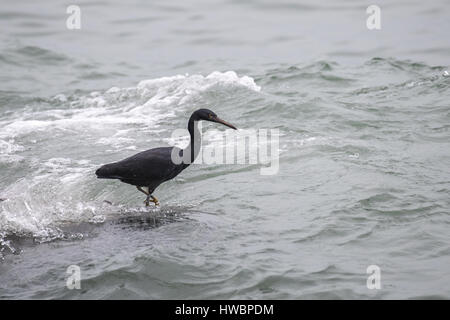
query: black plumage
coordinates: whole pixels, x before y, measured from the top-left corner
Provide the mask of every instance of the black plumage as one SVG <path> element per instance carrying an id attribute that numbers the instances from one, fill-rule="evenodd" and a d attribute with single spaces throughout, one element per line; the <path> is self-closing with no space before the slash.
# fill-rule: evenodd
<path id="1" fill-rule="evenodd" d="M 217 117 L 215 113 L 207 109 L 199 109 L 192 114 L 188 122 L 188 129 L 190 136 L 190 143 L 186 148 L 182 149 L 175 147 L 162 147 L 150 149 L 139 153 L 118 162 L 103 165 L 95 172 L 98 178 L 105 179 L 117 179 L 125 183 L 136 186 L 139 190 L 147 195 L 145 202 L 148 206 L 150 201 L 158 205 L 158 201 L 152 194 L 157 187 L 162 183 L 172 179 L 179 174 L 193 162 L 199 153 L 201 142 L 201 135 L 197 126 L 198 121 L 203 120 L 221 123 L 236 130 L 234 126 Z M 172 160 L 174 154 L 179 155 L 178 159 L 185 159 L 181 162 Z M 142 189 L 147 187 L 147 190 Z"/>

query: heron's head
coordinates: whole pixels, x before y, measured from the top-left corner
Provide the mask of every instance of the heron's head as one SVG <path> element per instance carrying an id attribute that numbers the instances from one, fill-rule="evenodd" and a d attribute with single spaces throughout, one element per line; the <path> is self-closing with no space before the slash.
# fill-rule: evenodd
<path id="1" fill-rule="evenodd" d="M 233 129 L 237 130 L 238 129 L 231 124 L 221 119 L 212 111 L 208 109 L 200 109 L 196 111 L 195 112 L 196 118 L 199 120 L 211 121 L 212 122 L 220 123 Z"/>

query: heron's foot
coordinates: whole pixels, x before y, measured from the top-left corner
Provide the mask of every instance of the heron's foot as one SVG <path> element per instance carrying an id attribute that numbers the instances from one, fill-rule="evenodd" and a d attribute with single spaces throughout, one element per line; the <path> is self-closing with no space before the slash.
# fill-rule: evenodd
<path id="1" fill-rule="evenodd" d="M 159 206 L 160 204 L 157 198 L 151 195 L 148 195 L 145 201 L 144 202 L 146 206 L 149 206 L 151 201 L 152 202 L 156 205 L 154 206 Z"/>

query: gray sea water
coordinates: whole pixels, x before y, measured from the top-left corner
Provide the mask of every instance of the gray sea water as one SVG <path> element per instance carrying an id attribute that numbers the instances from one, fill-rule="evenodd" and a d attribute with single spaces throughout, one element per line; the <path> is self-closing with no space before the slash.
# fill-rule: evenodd
<path id="1" fill-rule="evenodd" d="M 330 299 L 450 298 L 450 196 L 450 42 L 450 5 L 447 0 L 425 1 L 256 1 L 212 0 L 178 1 L 133 1 L 76 1 L 81 10 L 81 30 L 68 30 L 66 24 L 68 3 L 52 1 L 2 1 L 0 9 L 0 241 L 0 299 L 132 299 Z M 161 207 L 145 209 L 143 195 L 131 186 L 115 181 L 96 180 L 94 170 L 104 163 L 116 161 L 152 147 L 169 145 L 174 129 L 185 128 L 190 113 L 199 108 L 209 108 L 240 129 L 279 129 L 279 173 L 269 176 L 260 175 L 261 165 L 194 165 L 156 190 Z M 381 30 L 368 30 L 366 9 L 371 3 L 381 7 Z M 68 266 L 81 268 L 81 289 L 67 289 Z M 381 289 L 367 288 L 368 266 L 379 266 Z M 225 129 L 209 124 L 205 128 Z"/>

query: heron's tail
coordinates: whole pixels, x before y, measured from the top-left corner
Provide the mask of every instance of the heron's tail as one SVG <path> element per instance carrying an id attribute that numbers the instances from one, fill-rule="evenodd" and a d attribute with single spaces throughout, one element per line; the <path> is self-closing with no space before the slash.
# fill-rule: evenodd
<path id="1" fill-rule="evenodd" d="M 100 168 L 96 170 L 95 175 L 96 173 L 97 178 L 102 179 L 117 179 L 121 177 L 118 177 L 115 169 L 113 165 L 109 164 L 107 164 L 100 167 Z"/>

